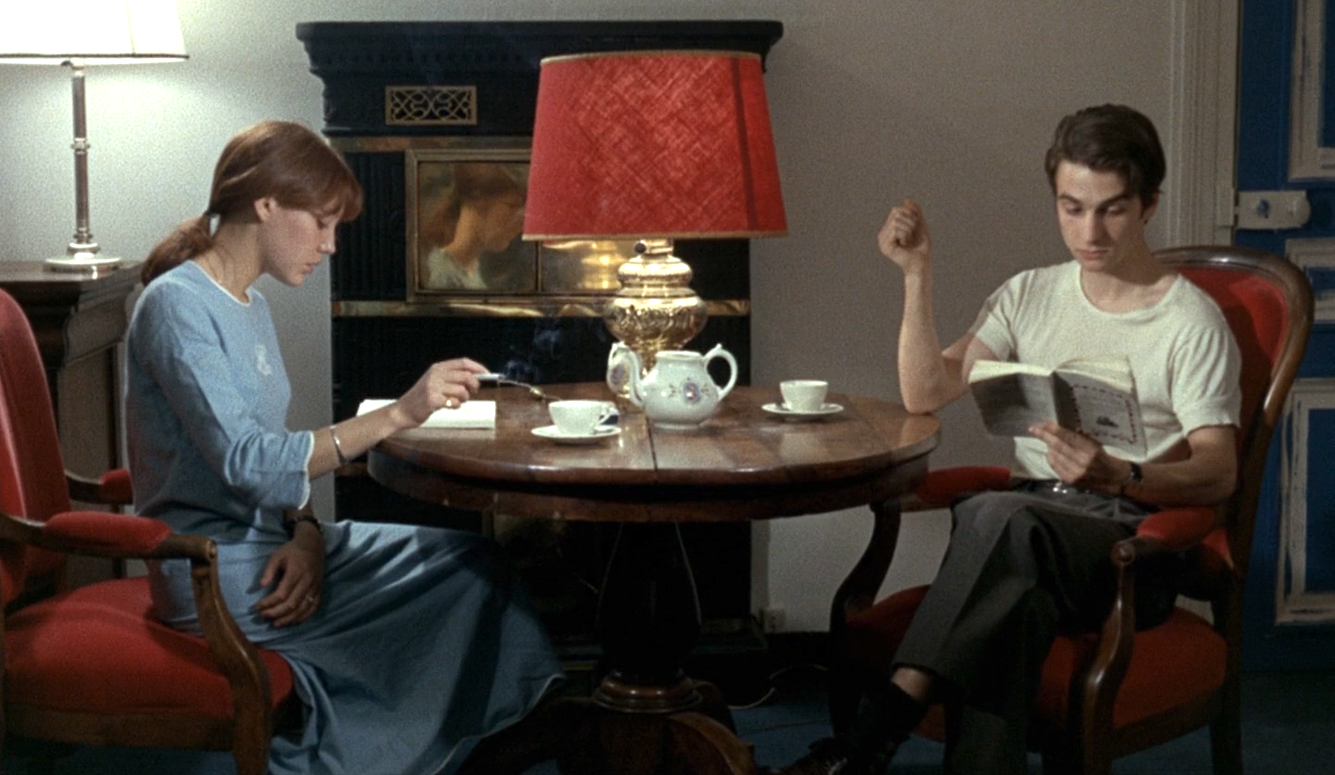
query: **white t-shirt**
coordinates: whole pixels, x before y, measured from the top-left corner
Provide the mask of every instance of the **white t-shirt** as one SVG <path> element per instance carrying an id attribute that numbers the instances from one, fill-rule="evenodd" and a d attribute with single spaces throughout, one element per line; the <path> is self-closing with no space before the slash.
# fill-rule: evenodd
<path id="1" fill-rule="evenodd" d="M 1179 274 L 1158 304 L 1126 313 L 1109 313 L 1096 308 L 1083 293 L 1078 262 L 1071 262 L 1029 270 L 1014 276 L 988 298 L 973 327 L 973 334 L 1000 359 L 1053 367 L 1073 358 L 1124 354 L 1130 362 L 1145 423 L 1147 454 L 1137 463 L 1164 458 L 1194 430 L 1203 426 L 1239 425 L 1241 397 L 1240 379 L 1241 357 L 1232 333 L 1215 302 L 1203 291 Z M 1057 478 L 1046 459 L 1046 444 L 1029 436 L 1015 439 L 1016 476 L 1045 479 Z"/>

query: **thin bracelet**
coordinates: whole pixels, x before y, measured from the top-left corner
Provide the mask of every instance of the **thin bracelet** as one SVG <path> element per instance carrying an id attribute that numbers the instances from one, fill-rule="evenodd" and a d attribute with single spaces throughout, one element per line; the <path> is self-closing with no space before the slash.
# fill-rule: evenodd
<path id="1" fill-rule="evenodd" d="M 342 449 L 341 444 L 334 425 L 330 425 L 328 428 L 336 453 L 340 465 L 345 466 L 349 464 L 349 460 Z"/>

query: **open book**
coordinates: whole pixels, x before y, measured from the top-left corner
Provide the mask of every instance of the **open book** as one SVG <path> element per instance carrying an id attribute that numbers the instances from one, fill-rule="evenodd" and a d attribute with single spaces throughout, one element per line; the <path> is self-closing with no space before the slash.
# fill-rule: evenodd
<path id="1" fill-rule="evenodd" d="M 480 428 L 485 429 L 494 428 L 496 424 L 496 401 L 468 400 L 455 409 L 444 408 L 436 410 L 420 427 L 427 428 Z M 360 403 L 357 413 L 359 415 L 378 409 L 392 402 L 394 399 L 365 399 Z"/>
<path id="2" fill-rule="evenodd" d="M 1001 436 L 1026 436 L 1031 425 L 1051 420 L 1063 427 L 1080 432 L 1108 447 L 1116 448 L 1135 455 L 1144 455 L 1146 448 L 1143 425 L 1133 376 L 1126 356 L 1108 358 L 1074 359 L 1052 369 L 1025 364 L 988 360 L 976 361 L 969 377 L 970 389 L 980 409 L 984 423 L 990 433 Z"/>

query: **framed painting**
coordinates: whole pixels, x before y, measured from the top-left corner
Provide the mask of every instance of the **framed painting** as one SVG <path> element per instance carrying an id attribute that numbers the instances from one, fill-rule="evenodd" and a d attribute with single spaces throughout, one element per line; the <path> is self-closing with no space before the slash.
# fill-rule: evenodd
<path id="1" fill-rule="evenodd" d="M 634 240 L 565 241 L 542 244 L 521 240 L 529 165 L 529 149 L 500 143 L 492 148 L 478 146 L 405 148 L 405 205 L 407 224 L 407 278 L 409 302 L 496 301 L 508 304 L 561 297 L 597 298 L 615 293 L 620 287 L 616 271 L 626 259 L 634 256 Z"/>
<path id="2" fill-rule="evenodd" d="M 457 149 L 407 149 L 406 154 L 406 205 L 408 225 L 407 275 L 410 299 L 442 295 L 530 295 L 539 291 L 537 244 L 521 241 L 528 172 L 528 150 L 519 149 Z"/>

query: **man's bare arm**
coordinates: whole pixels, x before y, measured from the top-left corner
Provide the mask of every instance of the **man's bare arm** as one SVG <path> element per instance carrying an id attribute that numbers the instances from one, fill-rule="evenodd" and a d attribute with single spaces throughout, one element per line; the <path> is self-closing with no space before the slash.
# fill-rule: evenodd
<path id="1" fill-rule="evenodd" d="M 906 199 L 902 204 L 892 209 L 878 235 L 878 244 L 882 253 L 903 270 L 905 285 L 904 307 L 898 344 L 898 371 L 901 399 L 911 413 L 926 413 L 938 410 L 961 396 L 967 389 L 967 376 L 975 360 L 995 357 L 988 348 L 970 334 L 943 350 L 937 333 L 932 303 L 933 285 L 930 238 L 925 218 L 917 204 Z"/>
<path id="2" fill-rule="evenodd" d="M 1237 480 L 1236 428 L 1229 426 L 1208 426 L 1192 431 L 1186 439 L 1191 453 L 1187 459 L 1175 462 L 1147 463 L 1142 466 L 1143 480 L 1140 486 L 1126 493 L 1139 500 L 1160 505 L 1211 505 L 1221 502 L 1233 493 Z"/>

